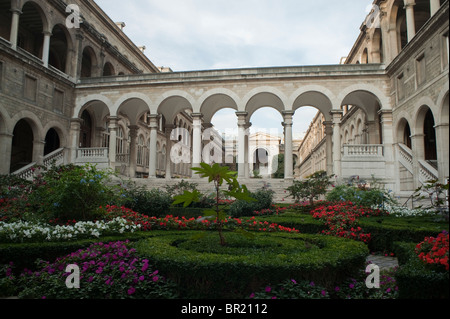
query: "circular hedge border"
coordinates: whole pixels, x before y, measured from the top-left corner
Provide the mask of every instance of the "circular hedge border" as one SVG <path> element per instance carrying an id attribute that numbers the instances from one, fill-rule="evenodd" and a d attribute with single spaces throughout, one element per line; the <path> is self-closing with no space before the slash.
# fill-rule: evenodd
<path id="1" fill-rule="evenodd" d="M 230 232 L 225 233 L 227 246 L 220 246 L 218 234 L 214 232 L 184 231 L 154 232 L 154 236 L 140 241 L 134 244 L 138 254 L 149 259 L 154 266 L 178 284 L 181 296 L 188 298 L 242 298 L 268 284 L 275 284 L 287 279 L 309 280 L 326 287 L 331 287 L 364 269 L 366 258 L 369 252 L 367 246 L 360 242 L 330 236 L 280 233 L 252 233 L 248 236 Z"/>

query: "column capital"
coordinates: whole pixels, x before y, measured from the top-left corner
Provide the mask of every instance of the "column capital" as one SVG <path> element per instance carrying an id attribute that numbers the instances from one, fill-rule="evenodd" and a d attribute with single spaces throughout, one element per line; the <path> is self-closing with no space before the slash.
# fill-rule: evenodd
<path id="1" fill-rule="evenodd" d="M 404 4 L 405 8 L 406 8 L 410 6 L 414 6 L 416 5 L 415 0 L 404 0 Z"/>
<path id="2" fill-rule="evenodd" d="M 193 118 L 199 119 L 203 118 L 204 115 L 201 113 L 192 113 L 190 116 Z"/>

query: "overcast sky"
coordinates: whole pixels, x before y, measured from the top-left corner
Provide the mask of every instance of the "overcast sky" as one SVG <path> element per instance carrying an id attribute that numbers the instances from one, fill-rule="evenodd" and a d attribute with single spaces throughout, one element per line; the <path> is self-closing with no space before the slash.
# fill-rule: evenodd
<path id="1" fill-rule="evenodd" d="M 341 58 L 348 54 L 359 35 L 360 27 L 370 10 L 374 0 L 188 0 L 95 0 L 114 22 L 125 22 L 126 26 L 124 32 L 138 46 L 146 46 L 146 54 L 155 65 L 169 67 L 174 71 L 183 71 L 255 67 L 338 64 Z M 269 126 L 280 129 L 281 115 L 264 110 L 256 113 L 251 120 L 255 127 L 263 127 L 270 131 Z M 302 110 L 294 118 L 294 132 L 296 136 L 306 131 L 312 118 L 316 113 L 315 109 Z M 273 123 L 275 115 L 280 120 L 268 126 L 263 118 L 269 118 Z M 220 122 L 225 124 L 226 111 L 220 114 Z M 226 127 L 218 127 L 223 131 Z"/>

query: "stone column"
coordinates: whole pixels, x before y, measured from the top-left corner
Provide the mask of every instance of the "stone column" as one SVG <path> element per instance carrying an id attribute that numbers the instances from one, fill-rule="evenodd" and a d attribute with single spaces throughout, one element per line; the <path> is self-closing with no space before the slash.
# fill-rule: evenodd
<path id="1" fill-rule="evenodd" d="M 293 135 L 292 128 L 294 111 L 285 111 L 283 113 L 284 123 L 283 121 L 284 130 L 285 152 L 285 171 L 284 180 L 294 180 L 293 171 Z"/>
<path id="2" fill-rule="evenodd" d="M 19 26 L 19 22 L 20 16 L 22 13 L 19 9 L 13 9 L 11 10 L 12 14 L 12 18 L 11 27 L 10 37 L 11 47 L 15 50 L 17 49 L 18 35 Z"/>
<path id="3" fill-rule="evenodd" d="M 248 166 L 248 159 L 246 163 L 246 158 L 248 158 L 248 149 L 246 149 L 245 137 L 247 128 L 246 129 L 247 124 L 247 120 L 248 112 L 236 112 L 238 119 L 238 155 L 237 153 L 238 161 L 237 159 L 238 167 L 238 178 L 246 178 L 246 166 Z"/>
<path id="4" fill-rule="evenodd" d="M 202 162 L 202 120 L 203 114 L 199 113 L 194 113 L 190 115 L 193 119 L 193 146 L 192 163 L 192 167 L 199 167 L 201 162 Z M 200 176 L 194 172 L 192 172 L 192 177 L 195 178 L 200 178 Z"/>
<path id="5" fill-rule="evenodd" d="M 331 121 L 326 121 L 322 124 L 325 126 L 326 152 L 326 167 L 327 175 L 332 175 L 333 173 L 333 122 Z"/>
<path id="6" fill-rule="evenodd" d="M 37 139 L 39 140 L 34 140 L 33 145 L 33 157 L 32 161 L 35 162 L 36 162 L 37 165 L 43 165 L 44 163 L 44 156 L 45 140 Z"/>
<path id="7" fill-rule="evenodd" d="M 340 126 L 342 114 L 342 110 L 337 109 L 331 111 L 332 118 L 333 122 L 333 138 L 332 136 L 333 144 L 333 173 L 337 176 L 341 177 L 341 145 L 340 130 Z"/>
<path id="8" fill-rule="evenodd" d="M 382 143 L 384 148 L 385 172 L 386 188 L 393 190 L 395 187 L 395 171 L 394 148 L 393 125 L 393 117 L 392 110 L 380 110 L 379 113 L 381 116 L 382 133 L 383 139 Z"/>
<path id="9" fill-rule="evenodd" d="M 72 63 L 71 67 L 72 71 L 72 76 L 77 79 L 79 79 L 81 75 L 83 46 L 84 34 L 83 36 L 82 32 L 78 31 L 75 35 L 75 39 L 76 39 L 74 47 L 75 47 L 74 53 L 72 59 Z"/>
<path id="10" fill-rule="evenodd" d="M 414 8 L 415 4 L 414 0 L 404 0 L 405 4 L 406 14 L 407 32 L 408 38 L 408 42 L 410 42 L 414 37 L 416 33 L 415 23 Z"/>
<path id="11" fill-rule="evenodd" d="M 253 163 L 250 162 L 250 156 L 249 152 L 250 144 L 250 128 L 253 124 L 249 122 L 250 123 L 246 123 L 245 128 L 245 136 L 244 134 L 245 145 L 244 162 L 248 164 L 245 165 L 245 177 L 246 179 L 250 178 L 250 172 L 253 172 Z"/>
<path id="12" fill-rule="evenodd" d="M 150 118 L 150 138 L 149 159 L 149 178 L 156 178 L 157 156 L 157 131 L 159 122 L 159 115 L 151 115 Z"/>
<path id="13" fill-rule="evenodd" d="M 115 171 L 116 160 L 117 142 L 118 119 L 117 117 L 111 117 L 109 123 L 110 136 L 109 151 L 109 158 L 110 168 L 111 168 Z"/>
<path id="14" fill-rule="evenodd" d="M 42 60 L 45 67 L 48 67 L 49 65 L 49 58 L 50 44 L 50 40 L 52 35 L 51 32 L 45 31 L 43 32 L 44 36 L 43 47 Z"/>
<path id="15" fill-rule="evenodd" d="M 12 145 L 13 135 L 5 132 L 6 133 L 0 133 L 0 160 L 2 164 L 1 166 L 0 164 L 0 175 L 5 175 L 10 174 L 11 158 Z"/>
<path id="16" fill-rule="evenodd" d="M 176 127 L 172 124 L 168 124 L 165 128 L 166 142 L 166 174 L 165 178 L 169 180 L 172 179 L 172 166 L 171 168 L 172 162 L 171 157 L 172 145 L 171 136 L 172 130 Z"/>
<path id="17" fill-rule="evenodd" d="M 131 125 L 130 127 L 129 125 L 130 133 L 129 131 L 130 137 L 130 144 L 129 165 L 129 177 L 131 178 L 135 178 L 136 174 L 137 160 L 137 138 L 139 127 L 136 125 Z"/>
<path id="18" fill-rule="evenodd" d="M 435 126 L 437 145 L 437 152 L 438 166 L 439 178 L 440 182 L 445 182 L 445 178 L 449 178 L 449 162 L 448 160 L 450 155 L 449 152 L 449 145 L 448 141 L 449 131 L 449 123 L 437 125 Z"/>
<path id="19" fill-rule="evenodd" d="M 430 11 L 432 17 L 440 8 L 440 0 L 430 0 Z"/>
<path id="20" fill-rule="evenodd" d="M 75 118 L 70 120 L 70 163 L 75 163 L 77 156 L 77 151 L 79 147 L 80 130 L 81 126 L 81 119 L 77 118 Z"/>

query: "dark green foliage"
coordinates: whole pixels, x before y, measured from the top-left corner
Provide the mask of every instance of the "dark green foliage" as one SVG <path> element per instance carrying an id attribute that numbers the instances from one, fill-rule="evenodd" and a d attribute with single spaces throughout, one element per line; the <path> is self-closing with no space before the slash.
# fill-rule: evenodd
<path id="1" fill-rule="evenodd" d="M 238 200 L 231 204 L 228 209 L 228 213 L 233 217 L 238 218 L 244 216 L 253 216 L 255 211 L 260 211 L 260 210 L 272 208 L 273 203 L 274 205 L 273 198 L 274 193 L 271 189 L 262 188 L 255 192 L 251 192 L 250 195 L 255 201 L 250 201 Z"/>
<path id="2" fill-rule="evenodd" d="M 187 231 L 178 232 L 155 233 L 154 237 L 137 242 L 135 247 L 140 255 L 153 261 L 156 268 L 163 270 L 169 278 L 177 282 L 182 297 L 197 298 L 240 298 L 247 297 L 251 292 L 264 286 L 268 283 L 280 282 L 288 278 L 308 279 L 329 287 L 364 268 L 365 260 L 368 253 L 367 247 L 362 243 L 339 238 L 327 237 L 318 235 L 254 233 L 252 237 L 245 237 L 240 234 L 232 232 L 225 232 L 227 245 L 223 246 L 212 238 L 213 233 L 202 233 Z"/>
<path id="3" fill-rule="evenodd" d="M 414 251 L 416 244 L 414 243 L 405 243 L 399 242 L 395 244 L 395 250 L 399 257 L 399 261 L 400 267 L 396 274 L 396 278 L 399 288 L 399 299 L 449 299 L 449 272 L 444 270 L 440 271 L 432 270 L 420 260 Z"/>
<path id="4" fill-rule="evenodd" d="M 129 185 L 126 190 L 125 195 L 127 199 L 124 204 L 124 206 L 142 214 L 150 216 L 161 217 L 165 217 L 169 213 L 169 209 L 172 202 L 172 198 L 170 194 L 162 190 L 158 189 L 150 189 L 150 190 L 143 186 L 137 187 L 134 185 Z"/>

